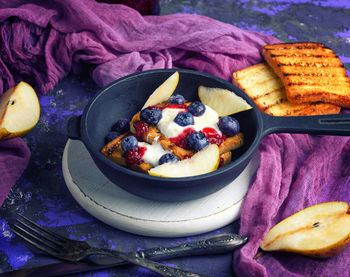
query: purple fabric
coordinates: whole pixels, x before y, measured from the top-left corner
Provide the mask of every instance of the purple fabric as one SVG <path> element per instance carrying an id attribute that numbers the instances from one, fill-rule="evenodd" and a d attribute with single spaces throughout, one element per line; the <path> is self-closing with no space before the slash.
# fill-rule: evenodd
<path id="1" fill-rule="evenodd" d="M 40 94 L 44 94 L 71 71 L 75 73 L 85 72 L 90 74 L 97 84 L 103 86 L 120 77 L 134 72 L 157 68 L 188 68 L 212 74 L 230 81 L 234 71 L 262 61 L 260 50 L 262 45 L 277 42 L 275 38 L 254 32 L 241 30 L 233 26 L 203 16 L 182 14 L 143 17 L 137 12 L 125 6 L 104 4 L 86 0 L 56 1 L 40 1 L 0 0 L 0 40 L 1 49 L 0 64 L 0 93 L 21 79 L 30 83 Z M 234 269 L 238 276 L 261 276 L 265 275 L 288 276 L 308 273 L 312 269 L 326 275 L 346 271 L 346 267 L 349 263 L 349 246 L 340 254 L 330 259 L 317 261 L 291 254 L 264 254 L 257 260 L 252 260 L 266 231 L 281 219 L 309 205 L 323 201 L 338 200 L 349 201 L 349 178 L 350 174 L 349 161 L 350 142 L 348 137 L 313 136 L 283 134 L 267 136 L 260 144 L 261 165 L 244 203 L 241 218 L 241 233 L 250 236 L 250 241 L 234 255 Z M 0 170 L 7 171 L 7 167 L 0 166 Z M 11 187 L 11 182 L 7 182 L 7 187 Z"/>
<path id="2" fill-rule="evenodd" d="M 264 138 L 259 147 L 261 162 L 255 178 L 246 196 L 241 212 L 240 233 L 249 236 L 249 242 L 241 249 L 234 254 L 234 269 L 239 276 L 350 276 L 350 245 L 337 255 L 327 259 L 318 260 L 291 253 L 264 253 L 254 261 L 253 257 L 258 253 L 258 248 L 268 230 L 283 219 L 305 208 L 322 202 L 337 201 L 344 201 L 350 204 L 350 137 L 320 136 L 312 136 L 300 134 L 273 134 Z"/>
<path id="3" fill-rule="evenodd" d="M 0 207 L 8 195 L 8 194 L 12 186 L 18 179 L 21 175 L 23 171 L 26 167 L 29 161 L 30 155 L 30 151 L 26 144 L 19 138 L 13 138 L 15 139 L 0 140 Z"/>

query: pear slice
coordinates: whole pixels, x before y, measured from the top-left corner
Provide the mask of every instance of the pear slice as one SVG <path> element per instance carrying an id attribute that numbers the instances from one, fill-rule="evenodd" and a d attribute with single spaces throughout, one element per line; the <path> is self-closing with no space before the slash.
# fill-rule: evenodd
<path id="1" fill-rule="evenodd" d="M 28 84 L 24 82 L 19 82 L 16 86 L 9 89 L 0 97 L 0 139 L 4 139 L 11 138 L 24 135 L 34 128 L 38 121 L 40 116 L 40 106 L 38 98 L 36 93 L 32 87 Z"/>
<path id="2" fill-rule="evenodd" d="M 328 202 L 319 204 L 306 208 L 282 221 L 273 227 L 266 235 L 260 247 L 266 251 L 284 251 L 297 253 L 316 258 L 325 258 L 330 257 L 338 253 L 347 246 L 350 240 L 350 212 L 349 205 L 345 202 Z"/>
<path id="3" fill-rule="evenodd" d="M 179 74 L 177 70 L 175 73 L 174 73 L 166 80 L 151 94 L 142 108 L 142 110 L 150 106 L 152 106 L 168 100 L 175 90 L 179 81 Z"/>
<path id="4" fill-rule="evenodd" d="M 233 92 L 226 89 L 218 88 L 212 88 L 203 86 L 199 86 L 198 91 L 198 95 L 202 103 L 210 107 L 216 111 L 220 117 L 230 115 L 247 110 L 252 109 L 252 106 L 247 103 L 243 98 L 237 95 Z"/>
<path id="5" fill-rule="evenodd" d="M 172 178 L 177 177 L 186 177 L 204 174 L 213 171 L 217 169 L 220 161 L 220 153 L 219 148 L 216 144 L 212 144 L 195 154 L 190 158 L 176 162 L 167 163 L 157 166 L 153 168 L 148 171 L 150 175 L 161 177 L 168 177 Z"/>

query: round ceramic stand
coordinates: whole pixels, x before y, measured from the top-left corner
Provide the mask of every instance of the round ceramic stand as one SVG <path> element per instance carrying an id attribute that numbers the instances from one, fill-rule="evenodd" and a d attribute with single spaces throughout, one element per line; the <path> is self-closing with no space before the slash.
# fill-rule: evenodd
<path id="1" fill-rule="evenodd" d="M 85 210 L 98 219 L 118 229 L 140 235 L 158 237 L 179 237 L 200 234 L 220 228 L 234 221 L 239 217 L 241 205 L 250 183 L 259 163 L 256 155 L 241 174 L 230 184 L 214 194 L 198 199 L 184 202 L 159 202 L 142 198 L 127 192 L 112 183 L 98 170 L 82 142 L 77 140 L 68 140 L 63 155 L 63 170 L 64 178 L 68 188 L 75 199 Z"/>

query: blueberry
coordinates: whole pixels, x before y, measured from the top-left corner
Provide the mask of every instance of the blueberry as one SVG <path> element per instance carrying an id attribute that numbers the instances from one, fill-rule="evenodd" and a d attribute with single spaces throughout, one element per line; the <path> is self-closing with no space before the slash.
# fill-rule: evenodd
<path id="1" fill-rule="evenodd" d="M 123 118 L 119 119 L 112 127 L 111 130 L 114 131 L 121 133 L 121 134 L 127 132 L 129 129 L 129 120 L 125 118 Z"/>
<path id="2" fill-rule="evenodd" d="M 110 131 L 106 136 L 104 139 L 105 144 L 109 143 L 111 141 L 120 136 L 120 133 L 114 131 Z"/>
<path id="3" fill-rule="evenodd" d="M 207 138 L 204 133 L 200 132 L 195 132 L 189 135 L 188 135 L 186 140 L 188 145 L 190 149 L 197 151 L 198 151 L 204 148 L 209 145 L 209 142 Z"/>
<path id="4" fill-rule="evenodd" d="M 177 162 L 179 160 L 178 157 L 171 153 L 167 153 L 163 155 L 162 155 L 159 160 L 159 165 L 170 162 Z"/>
<path id="5" fill-rule="evenodd" d="M 133 136 L 127 136 L 123 138 L 121 143 L 121 147 L 124 152 L 127 152 L 128 150 L 137 149 L 138 145 L 138 143 L 137 139 Z"/>
<path id="6" fill-rule="evenodd" d="M 205 110 L 206 110 L 205 105 L 204 105 L 199 101 L 195 101 L 193 102 L 188 106 L 188 110 L 192 115 L 196 116 L 200 116 L 204 114 Z"/>
<path id="7" fill-rule="evenodd" d="M 140 115 L 140 119 L 146 123 L 155 125 L 160 121 L 162 117 L 162 113 L 160 109 L 156 107 L 152 107 L 151 109 L 150 107 L 141 111 Z"/>
<path id="8" fill-rule="evenodd" d="M 193 125 L 194 124 L 194 120 L 192 114 L 188 112 L 182 112 L 178 113 L 174 120 L 174 122 L 181 126 Z"/>
<path id="9" fill-rule="evenodd" d="M 183 104 L 185 103 L 185 99 L 182 95 L 176 94 L 178 95 L 173 95 L 169 98 L 168 102 L 174 104 Z"/>
<path id="10" fill-rule="evenodd" d="M 237 120 L 233 118 L 228 116 L 224 116 L 219 119 L 218 126 L 221 131 L 227 136 L 233 136 L 240 132 L 240 125 L 238 121 Z"/>

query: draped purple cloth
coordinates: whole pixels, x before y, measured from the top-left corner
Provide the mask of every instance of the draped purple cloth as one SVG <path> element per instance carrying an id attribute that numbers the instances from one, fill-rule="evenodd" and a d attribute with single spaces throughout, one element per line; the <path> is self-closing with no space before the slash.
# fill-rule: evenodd
<path id="1" fill-rule="evenodd" d="M 55 86 L 59 80 L 70 73 L 76 74 L 80 73 L 89 74 L 98 85 L 103 86 L 118 78 L 134 72 L 158 68 L 186 68 L 208 73 L 231 81 L 232 72 L 262 61 L 260 50 L 262 45 L 279 42 L 275 38 L 255 32 L 238 29 L 234 26 L 198 15 L 180 14 L 161 16 L 141 16 L 137 11 L 122 5 L 101 4 L 91 0 L 49 1 L 0 0 L 0 94 L 22 79 L 32 85 L 39 94 L 44 94 Z M 349 264 L 349 246 L 340 254 L 330 259 L 318 261 L 291 254 L 265 254 L 255 261 L 251 258 L 256 254 L 259 244 L 267 230 L 281 219 L 309 205 L 323 201 L 340 200 L 349 201 L 350 167 L 350 146 L 349 137 L 314 136 L 282 134 L 267 136 L 260 145 L 261 163 L 243 206 L 241 218 L 241 233 L 250 237 L 249 242 L 234 255 L 234 269 L 238 276 L 283 276 L 303 274 L 316 267 L 322 273 L 331 273 L 344 272 L 344 265 Z M 20 138 L 7 141 L 0 141 L 0 176 L 8 174 L 8 179 L 0 178 L 0 205 L 26 166 L 29 158 L 29 150 Z"/>

